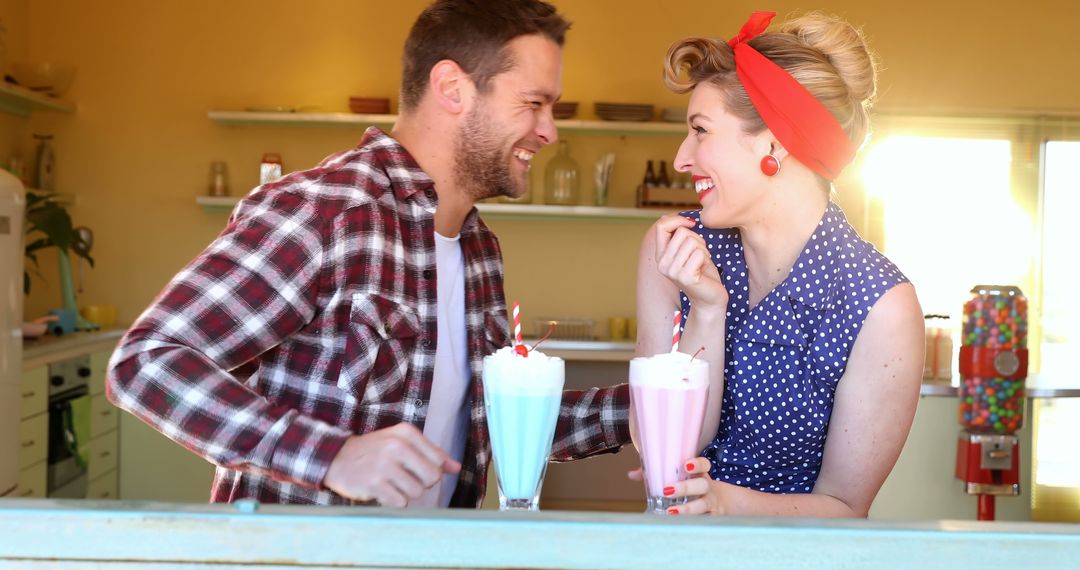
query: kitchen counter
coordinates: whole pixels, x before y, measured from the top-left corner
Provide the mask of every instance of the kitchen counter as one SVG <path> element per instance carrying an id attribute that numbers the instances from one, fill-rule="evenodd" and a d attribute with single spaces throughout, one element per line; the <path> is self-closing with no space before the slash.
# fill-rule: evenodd
<path id="1" fill-rule="evenodd" d="M 65 358 L 114 346 L 127 328 L 113 328 L 108 330 L 76 333 L 59 337 L 47 335 L 38 339 L 24 341 L 23 349 L 23 368 L 30 368 Z M 579 361 L 592 362 L 627 362 L 633 357 L 635 345 L 630 341 L 585 340 L 546 340 L 542 345 L 543 351 L 548 355 L 562 358 L 569 362 Z M 1080 397 L 1080 387 L 1069 387 L 1044 384 L 1036 374 L 1027 381 L 1026 391 L 1028 398 L 1071 398 Z M 960 389 L 954 385 L 927 382 L 922 385 L 921 396 L 957 397 Z M 531 345 L 537 343 L 536 339 L 525 339 L 525 343 Z"/>
<path id="2" fill-rule="evenodd" d="M 583 340 L 546 340 L 541 346 L 545 354 L 561 358 L 569 362 L 581 361 L 590 362 L 628 362 L 634 355 L 635 343 L 627 341 Z M 1070 386 L 1052 385 L 1036 374 L 1028 378 L 1025 389 L 1028 398 L 1073 398 L 1080 397 L 1080 386 Z M 924 382 L 919 393 L 923 396 L 934 396 L 955 397 L 959 395 L 958 385 Z M 531 346 L 536 343 L 537 339 L 525 339 L 524 343 Z"/>
<path id="3" fill-rule="evenodd" d="M 1080 397 L 1080 388 L 1072 387 L 1063 387 L 1046 385 L 1039 381 L 1038 377 L 1033 376 L 1026 381 L 1024 391 L 1027 398 L 1032 399 L 1075 398 Z M 921 390 L 921 396 L 940 396 L 955 397 L 959 395 L 959 386 L 931 383 L 923 383 Z"/>
<path id="4" fill-rule="evenodd" d="M 59 360 L 114 347 L 126 330 L 126 328 L 111 328 L 106 330 L 83 332 L 78 332 L 61 336 L 46 335 L 35 339 L 24 340 L 22 350 L 23 368 L 28 369 L 47 364 Z"/>
<path id="5" fill-rule="evenodd" d="M 0 500 L 0 562 L 19 568 L 50 568 L 66 562 L 88 568 L 166 567 L 171 568 L 412 568 L 616 568 L 635 569 L 716 567 L 745 569 L 795 567 L 811 569 L 840 568 L 1072 568 L 1080 554 L 1080 525 L 1037 523 L 994 523 L 939 521 L 900 524 L 863 520 L 695 517 L 656 517 L 652 515 L 566 512 L 512 513 L 467 510 L 407 511 L 368 508 L 265 505 L 245 501 L 232 505 L 190 505 L 153 503 L 35 500 Z"/>

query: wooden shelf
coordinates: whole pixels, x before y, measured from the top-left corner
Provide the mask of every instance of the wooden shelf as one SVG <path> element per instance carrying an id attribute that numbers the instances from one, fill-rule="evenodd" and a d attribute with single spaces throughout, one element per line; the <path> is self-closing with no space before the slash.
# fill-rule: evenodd
<path id="1" fill-rule="evenodd" d="M 670 211 L 662 209 L 599 207 L 593 206 L 568 206 L 539 204 L 487 203 L 481 203 L 476 205 L 480 212 L 491 218 L 519 219 L 578 220 L 634 221 L 642 221 L 651 223 Z"/>
<path id="2" fill-rule="evenodd" d="M 391 125 L 396 121 L 397 115 L 337 113 L 301 113 L 277 112 L 221 111 L 208 111 L 208 118 L 213 121 L 224 125 L 235 126 L 260 126 L 333 127 L 364 127 L 372 125 L 380 126 Z"/>
<path id="3" fill-rule="evenodd" d="M 41 94 L 20 86 L 13 85 L 4 81 L 0 80 L 0 111 L 23 117 L 29 116 L 32 111 L 45 111 L 74 112 L 75 108 L 73 103 L 60 99 Z"/>
<path id="4" fill-rule="evenodd" d="M 560 132 L 570 132 L 584 134 L 621 136 L 621 135 L 644 136 L 686 136 L 688 127 L 683 123 L 679 123 L 652 121 L 643 121 L 637 122 L 625 121 L 583 120 L 570 119 L 572 120 L 556 120 L 555 123 Z"/>
<path id="5" fill-rule="evenodd" d="M 592 220 L 609 221 L 640 221 L 650 223 L 669 211 L 664 209 L 640 208 L 617 208 L 586 206 L 564 206 L 533 204 L 521 204 L 481 203 L 476 206 L 486 217 L 502 219 Z M 241 198 L 230 196 L 222 197 L 198 196 L 194 200 L 208 212 L 230 212 Z"/>
<path id="6" fill-rule="evenodd" d="M 234 126 L 285 126 L 308 127 L 347 127 L 386 126 L 393 125 L 397 119 L 397 115 L 382 115 L 339 113 L 306 113 L 227 111 L 214 110 L 207 113 L 209 119 L 220 124 Z M 618 136 L 623 135 L 644 136 L 680 136 L 686 133 L 685 124 L 651 121 L 637 122 L 615 121 L 581 120 L 555 120 L 556 127 L 561 131 L 585 134 Z"/>
<path id="7" fill-rule="evenodd" d="M 196 203 L 203 207 L 203 209 L 209 212 L 222 212 L 226 213 L 230 212 L 239 200 L 239 197 L 226 196 L 222 197 L 214 196 L 196 196 Z"/>

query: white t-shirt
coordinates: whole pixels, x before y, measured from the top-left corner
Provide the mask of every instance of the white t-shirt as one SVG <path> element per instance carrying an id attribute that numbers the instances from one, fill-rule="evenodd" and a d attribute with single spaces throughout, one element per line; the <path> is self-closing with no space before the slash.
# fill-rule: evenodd
<path id="1" fill-rule="evenodd" d="M 470 376 L 466 342 L 464 261 L 459 235 L 449 239 L 435 232 L 437 292 L 437 346 L 435 358 L 433 384 L 423 434 L 456 461 L 461 461 L 464 451 L 469 410 L 467 398 Z M 409 502 L 409 507 L 431 508 L 448 506 L 458 481 L 458 475 L 447 475 L 420 498 Z"/>

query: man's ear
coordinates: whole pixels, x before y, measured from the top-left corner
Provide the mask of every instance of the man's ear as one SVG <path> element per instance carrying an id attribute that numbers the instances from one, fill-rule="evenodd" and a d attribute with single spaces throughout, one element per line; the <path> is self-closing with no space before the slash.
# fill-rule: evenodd
<path id="1" fill-rule="evenodd" d="M 429 76 L 429 90 L 438 106 L 449 113 L 454 114 L 462 113 L 467 107 L 467 103 L 471 98 L 474 88 L 472 81 L 456 62 L 449 60 L 441 60 L 432 67 Z"/>

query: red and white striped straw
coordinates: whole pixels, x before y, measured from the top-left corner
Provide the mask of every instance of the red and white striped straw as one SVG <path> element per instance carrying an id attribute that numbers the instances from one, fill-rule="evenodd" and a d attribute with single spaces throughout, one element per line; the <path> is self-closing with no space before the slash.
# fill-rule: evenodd
<path id="1" fill-rule="evenodd" d="M 682 313 L 680 309 L 674 310 L 672 337 L 672 345 L 671 352 L 677 352 L 680 338 L 680 328 Z"/>
<path id="2" fill-rule="evenodd" d="M 520 308 L 518 302 L 514 302 L 512 308 L 512 321 L 513 319 L 515 345 L 519 345 L 522 344 L 522 336 L 520 316 Z"/>

